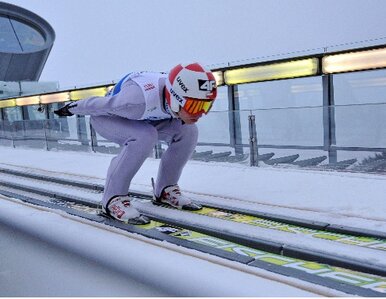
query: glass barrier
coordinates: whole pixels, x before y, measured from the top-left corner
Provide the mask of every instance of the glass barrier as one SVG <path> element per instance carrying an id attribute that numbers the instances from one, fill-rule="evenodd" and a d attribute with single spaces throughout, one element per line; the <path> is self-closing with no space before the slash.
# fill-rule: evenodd
<path id="1" fill-rule="evenodd" d="M 23 119 L 21 107 L 11 107 L 9 108 L 3 109 L 3 114 L 4 120 L 12 122 L 13 121 L 20 121 Z"/>
<path id="2" fill-rule="evenodd" d="M 45 109 L 42 106 L 38 105 L 28 105 L 24 108 L 25 110 L 29 120 L 44 120 L 47 118 Z"/>
<path id="3" fill-rule="evenodd" d="M 386 128 L 381 125 L 386 113 L 386 103 L 384 104 L 354 105 L 325 107 L 313 107 L 232 111 L 212 111 L 198 122 L 199 138 L 192 160 L 208 162 L 235 163 L 263 167 L 280 167 L 309 168 L 323 170 L 338 170 L 386 173 Z M 91 129 L 89 117 L 71 117 L 44 120 L 16 121 L 0 121 L 0 146 L 38 148 L 53 151 L 67 150 L 115 154 L 119 153 L 119 146 L 107 140 Z M 160 158 L 168 146 L 163 143 L 158 143 L 150 157 Z"/>
<path id="4" fill-rule="evenodd" d="M 83 117 L 71 116 L 73 117 L 51 119 L 45 121 L 45 128 L 48 141 L 48 149 L 65 150 L 84 151 L 89 152 L 92 150 L 91 145 L 91 138 L 88 117 Z"/>
<path id="5" fill-rule="evenodd" d="M 249 157 L 250 164 L 255 166 L 274 165 L 289 165 L 296 160 L 305 160 L 323 156 L 327 154 L 323 149 L 324 142 L 323 123 L 323 107 L 307 107 L 305 108 L 267 109 L 238 111 L 239 117 L 238 133 L 239 135 L 238 140 L 243 145 L 244 151 L 256 157 Z M 251 138 L 254 138 L 254 144 L 251 144 Z M 324 157 L 317 160 L 325 161 Z"/>
<path id="6" fill-rule="evenodd" d="M 0 145 L 7 146 L 14 146 L 13 139 L 13 127 L 11 122 L 7 121 L 0 121 Z"/>
<path id="7" fill-rule="evenodd" d="M 258 143 L 262 145 L 289 146 L 323 146 L 323 107 L 307 107 L 305 108 L 269 109 L 267 110 L 251 110 L 251 114 L 256 115 L 256 123 L 258 139 Z M 248 128 L 244 127 L 243 130 L 243 136 L 247 136 L 246 132 Z"/>
<path id="8" fill-rule="evenodd" d="M 196 123 L 200 133 L 199 136 L 199 142 L 204 143 L 222 143 L 229 144 L 230 142 L 229 121 L 231 112 L 210 111 L 207 115 L 204 116 Z"/>
<path id="9" fill-rule="evenodd" d="M 334 104 L 337 105 L 362 104 L 377 103 L 386 103 L 386 70 L 373 70 L 371 71 L 357 72 L 341 74 L 337 74 L 333 76 L 334 92 Z"/>
<path id="10" fill-rule="evenodd" d="M 240 116 L 238 111 L 211 111 L 209 114 L 204 116 L 196 123 L 199 130 L 198 144 L 193 154 L 191 159 L 194 160 L 209 162 L 220 162 L 243 163 L 248 165 L 249 150 L 248 146 L 244 146 L 240 138 L 241 134 L 240 129 Z M 246 121 L 247 118 L 243 120 L 241 121 Z"/>
<path id="11" fill-rule="evenodd" d="M 228 89 L 226 86 L 222 86 L 217 88 L 217 96 L 212 108 L 211 111 L 227 111 L 229 110 L 228 95 Z"/>
<path id="12" fill-rule="evenodd" d="M 359 105 L 337 106 L 333 108 L 335 120 L 336 136 L 336 146 L 341 147 L 359 147 L 382 148 L 386 151 L 386 127 L 382 125 L 386 118 L 386 104 L 369 104 L 367 105 Z"/>
<path id="13" fill-rule="evenodd" d="M 33 120 L 28 121 L 15 121 L 13 124 L 14 129 L 13 133 L 14 133 L 13 137 L 15 147 L 21 147 L 38 148 L 47 149 L 47 145 L 45 131 L 44 129 L 45 125 L 45 121 Z"/>
<path id="14" fill-rule="evenodd" d="M 236 96 L 239 100 L 240 110 L 246 110 L 279 108 L 296 107 L 323 106 L 322 77 L 311 77 L 309 78 L 301 78 L 285 80 L 272 81 L 256 83 L 239 85 Z"/>

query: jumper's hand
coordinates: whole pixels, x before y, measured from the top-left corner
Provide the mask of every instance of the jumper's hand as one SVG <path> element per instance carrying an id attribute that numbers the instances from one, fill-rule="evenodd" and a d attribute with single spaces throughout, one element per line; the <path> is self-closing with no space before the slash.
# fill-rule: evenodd
<path id="1" fill-rule="evenodd" d="M 68 110 L 73 107 L 74 107 L 74 104 L 70 103 L 68 104 L 63 107 L 59 109 L 54 111 L 54 113 L 58 115 L 59 116 L 70 116 L 75 115 Z"/>

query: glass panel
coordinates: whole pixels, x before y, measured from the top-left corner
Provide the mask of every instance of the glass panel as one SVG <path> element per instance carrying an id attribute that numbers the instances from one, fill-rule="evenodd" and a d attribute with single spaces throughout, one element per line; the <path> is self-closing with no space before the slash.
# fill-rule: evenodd
<path id="1" fill-rule="evenodd" d="M 0 52 L 20 53 L 22 50 L 18 41 L 16 37 L 13 29 L 10 22 L 10 19 L 7 17 L 0 16 Z"/>
<path id="2" fill-rule="evenodd" d="M 292 146 L 292 145 L 305 146 L 322 146 L 324 133 L 323 128 L 323 111 L 322 107 L 309 107 L 305 108 L 297 108 L 277 109 L 259 110 L 243 111 L 240 113 L 241 117 L 241 124 L 242 144 L 249 144 L 249 130 L 248 115 L 251 114 L 255 115 L 256 129 L 258 141 L 259 145 Z"/>
<path id="3" fill-rule="evenodd" d="M 199 128 L 199 144 L 192 159 L 207 161 L 237 162 L 247 164 L 249 164 L 250 144 L 250 130 L 249 115 L 254 114 L 255 118 L 258 145 L 257 143 L 259 158 L 268 160 L 273 157 L 278 158 L 292 156 L 296 156 L 289 162 L 283 164 L 288 165 L 296 160 L 300 160 L 315 159 L 309 162 L 304 162 L 304 164 L 320 164 L 327 159 L 328 153 L 323 150 L 324 135 L 323 124 L 323 107 L 308 107 L 304 108 L 270 109 L 262 110 L 223 112 L 211 112 L 200 120 L 197 124 Z M 217 154 L 221 155 L 229 152 L 229 157 L 217 157 Z M 238 135 L 232 138 L 232 132 L 234 132 Z"/>
<path id="4" fill-rule="evenodd" d="M 253 110 L 252 113 L 256 115 L 256 128 L 258 139 L 258 144 L 267 145 L 271 144 L 276 145 L 287 145 L 310 146 L 322 146 L 324 133 L 323 130 L 323 111 L 322 107 L 316 107 L 314 108 L 295 108 L 281 109 L 259 110 Z"/>
<path id="5" fill-rule="evenodd" d="M 54 113 L 54 111 L 59 109 L 59 108 L 63 107 L 64 104 L 62 103 L 50 103 L 52 104 L 43 105 L 47 110 L 48 118 L 51 119 L 59 118 L 59 116 Z"/>
<path id="6" fill-rule="evenodd" d="M 335 75 L 333 76 L 334 88 L 334 97 L 335 105 L 355 104 L 372 103 L 382 103 L 386 102 L 386 70 L 376 70 L 372 71 L 350 73 Z"/>
<path id="7" fill-rule="evenodd" d="M 13 132 L 13 136 L 14 146 L 18 147 L 39 148 L 44 149 L 46 148 L 46 143 L 44 127 L 44 121 L 30 120 L 31 121 L 16 121 L 12 123 L 13 128 L 14 128 Z"/>
<path id="8" fill-rule="evenodd" d="M 336 146 L 356 147 L 385 148 L 386 152 L 386 127 L 381 125 L 386 120 L 386 104 L 375 104 L 371 105 L 358 105 L 335 107 L 336 141 Z"/>
<path id="9" fill-rule="evenodd" d="M 32 27 L 26 24 L 13 19 L 11 19 L 12 24 L 17 35 L 19 41 L 21 45 L 23 53 L 24 52 L 29 51 L 33 51 L 41 49 L 45 44 L 45 40 L 42 34 L 38 31 Z"/>
<path id="10" fill-rule="evenodd" d="M 14 121 L 21 120 L 23 119 L 22 114 L 21 107 L 19 107 L 15 106 L 15 107 L 4 108 L 3 110 L 4 114 L 4 119 L 10 121 Z"/>
<path id="11" fill-rule="evenodd" d="M 237 95 L 240 101 L 240 109 L 245 110 L 292 107 L 317 106 L 322 106 L 323 102 L 322 81 L 321 77 L 311 77 L 309 78 L 301 78 L 289 80 L 285 80 L 239 85 Z"/>
<path id="12" fill-rule="evenodd" d="M 230 144 L 229 125 L 229 121 L 228 112 L 221 112 L 211 111 L 206 115 L 201 118 L 196 124 L 199 130 L 199 142 L 210 143 L 223 143 Z"/>
<path id="13" fill-rule="evenodd" d="M 212 111 L 197 122 L 199 134 L 198 144 L 193 154 L 191 159 L 200 161 L 213 162 L 243 163 L 249 165 L 249 148 L 242 146 L 240 138 L 232 138 L 231 132 L 238 132 L 239 137 L 241 133 L 240 128 L 240 121 L 245 121 L 245 119 L 241 120 L 239 111 Z M 234 124 L 231 129 L 230 124 Z"/>
<path id="14" fill-rule="evenodd" d="M 327 154 L 323 149 L 323 128 L 322 123 L 323 111 L 321 107 L 313 108 L 299 108 L 281 109 L 261 110 L 243 111 L 245 116 L 241 119 L 247 118 L 250 113 L 255 116 L 256 135 L 257 141 L 256 149 L 258 153 L 257 159 L 259 164 L 265 166 L 270 165 L 291 166 L 298 162 L 303 166 L 309 167 L 323 163 L 327 160 Z M 249 126 L 249 122 L 246 120 L 241 122 L 242 128 L 243 144 L 249 144 L 250 140 Z"/>
<path id="15" fill-rule="evenodd" d="M 12 128 L 11 122 L 7 121 L 1 121 L 0 124 L 0 145 L 7 146 L 13 146 L 12 136 L 13 130 L 13 126 Z"/>
<path id="16" fill-rule="evenodd" d="M 54 119 L 46 120 L 46 133 L 48 141 L 48 149 L 78 151 L 84 151 L 88 152 L 91 151 L 91 139 L 90 135 L 88 118 L 72 116 L 73 117 L 62 117 Z"/>
<path id="17" fill-rule="evenodd" d="M 212 108 L 211 111 L 227 111 L 228 109 L 228 91 L 227 93 L 228 88 L 223 86 L 217 88 L 217 96 Z"/>
<path id="18" fill-rule="evenodd" d="M 23 108 L 28 110 L 28 116 L 30 120 L 42 120 L 46 119 L 46 115 L 45 108 L 39 105 L 28 105 Z M 40 109 L 41 108 L 43 109 Z"/>

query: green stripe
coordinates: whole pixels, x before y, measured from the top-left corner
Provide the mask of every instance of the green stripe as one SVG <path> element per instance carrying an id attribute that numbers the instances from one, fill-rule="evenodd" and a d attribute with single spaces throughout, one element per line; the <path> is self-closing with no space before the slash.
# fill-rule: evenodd
<path id="1" fill-rule="evenodd" d="M 201 210 L 192 212 L 194 213 L 211 217 L 242 223 L 259 227 L 292 233 L 309 235 L 315 238 L 323 239 L 337 242 L 347 244 L 370 248 L 380 250 L 386 251 L 386 240 L 368 237 L 353 236 L 344 234 L 328 232 L 312 229 L 302 227 L 261 218 L 255 216 L 239 214 L 206 207 Z"/>
<path id="2" fill-rule="evenodd" d="M 156 229 L 164 232 L 167 231 L 169 235 L 182 239 L 234 253 L 255 258 L 255 259 L 270 263 L 272 264 L 295 269 L 321 277 L 332 279 L 340 282 L 346 284 L 373 290 L 377 292 L 384 293 L 386 294 L 386 278 L 374 275 L 368 274 L 331 266 L 314 262 L 306 261 L 294 258 L 282 256 L 251 248 L 227 241 L 207 235 L 189 230 L 171 226 L 158 222 L 152 221 L 152 223 L 140 228 L 152 229 Z"/>
<path id="3" fill-rule="evenodd" d="M 208 246 L 241 255 L 248 256 L 261 261 L 284 267 L 296 269 L 311 274 L 321 277 L 335 280 L 345 284 L 351 285 L 373 290 L 374 291 L 386 294 L 386 278 L 365 273 L 358 272 L 315 262 L 305 261 L 299 259 L 283 256 L 244 246 L 214 237 L 193 231 L 172 226 L 156 221 L 152 221 L 148 224 L 139 226 L 140 228 L 150 230 L 154 229 L 169 235 L 192 242 Z M 75 205 L 70 203 L 70 205 L 79 210 L 87 210 L 87 212 L 93 211 L 93 214 L 98 211 L 94 208 L 89 208 L 82 205 Z M 205 211 L 199 211 L 200 214 L 205 214 Z"/>

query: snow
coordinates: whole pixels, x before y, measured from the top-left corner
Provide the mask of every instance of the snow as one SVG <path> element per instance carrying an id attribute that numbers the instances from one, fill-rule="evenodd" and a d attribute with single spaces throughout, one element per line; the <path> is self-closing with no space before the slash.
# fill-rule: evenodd
<path id="1" fill-rule="evenodd" d="M 386 253 L 381 250 L 374 251 L 374 250 L 357 246 L 352 246 L 335 242 L 326 242 L 325 240 L 315 238 L 310 234 L 295 234 L 289 238 L 287 232 L 254 226 L 215 218 L 192 214 L 188 212 L 182 211 L 176 214 L 172 209 L 162 209 L 149 203 L 134 202 L 134 206 L 145 214 L 161 216 L 174 219 L 178 222 L 183 222 L 188 223 L 194 226 L 208 227 L 234 234 L 238 234 L 242 231 L 242 234 L 256 239 L 262 239 L 268 241 L 278 242 L 296 247 L 302 244 L 302 248 L 307 248 L 315 252 L 321 251 L 335 255 L 339 255 L 343 257 L 360 261 L 366 260 L 367 263 L 371 263 L 382 267 L 386 267 Z M 60 194 L 68 192 L 68 187 L 58 184 L 53 184 L 49 182 L 42 182 L 38 180 L 34 180 L 22 178 L 15 178 L 13 175 L 0 174 L 0 180 L 12 183 L 16 183 L 47 190 L 49 191 L 53 189 Z M 103 199 L 101 193 L 85 191 L 84 189 L 74 187 L 71 191 L 72 194 L 90 201 L 91 202 L 99 202 Z M 202 199 L 206 199 L 205 195 Z"/>
<path id="2" fill-rule="evenodd" d="M 83 225 L 79 231 L 79 224 L 75 221 L 69 221 L 60 215 L 42 210 L 35 210 L 22 206 L 15 207 L 13 202 L 2 201 L 0 214 L 3 224 L 9 224 L 40 239 L 48 240 L 52 243 L 61 248 L 96 261 L 104 266 L 103 270 L 113 268 L 118 269 L 128 277 L 135 278 L 137 284 L 152 285 L 154 290 L 158 290 L 158 294 L 184 296 L 248 296 L 261 294 L 277 296 L 285 292 L 290 296 L 300 295 L 309 296 L 313 293 L 298 290 L 278 283 L 261 278 L 256 280 L 255 275 L 238 271 L 215 263 L 202 260 L 186 253 L 178 253 L 166 247 L 155 246 L 139 238 L 131 238 L 124 234 L 113 231 L 105 231 L 91 226 Z M 198 278 L 204 273 L 212 278 L 206 281 Z M 14 216 L 26 220 L 15 223 Z M 195 281 L 200 282 L 200 288 L 195 285 Z M 240 283 L 244 288 L 234 288 Z M 47 227 L 47 223 L 55 223 L 51 227 Z M 114 292 L 114 288 L 105 284 L 110 289 Z M 46 222 L 39 221 L 43 218 Z M 96 287 L 101 290 L 101 285 Z M 186 265 L 184 268 L 179 265 Z"/>
<path id="3" fill-rule="evenodd" d="M 382 232 L 386 232 L 386 206 L 383 201 L 386 192 L 385 176 L 372 174 L 362 174 L 328 171 L 305 170 L 293 168 L 251 167 L 238 164 L 189 161 L 185 168 L 179 183 L 183 191 L 200 201 L 213 202 L 221 200 L 223 204 L 265 212 L 362 228 L 376 230 Z M 179 296 L 244 295 L 263 296 L 315 296 L 321 289 L 314 286 L 311 292 L 304 289 L 312 288 L 306 283 L 297 281 L 297 288 L 289 278 L 283 282 L 277 282 L 278 276 L 272 275 L 268 278 L 256 277 L 256 273 L 268 275 L 266 271 L 256 270 L 254 274 L 246 273 L 236 269 L 232 261 L 220 266 L 212 261 L 202 260 L 202 254 L 195 256 L 188 250 L 172 251 L 169 244 L 167 249 L 147 242 L 138 238 L 134 240 L 126 234 L 107 231 L 79 223 L 62 215 L 46 211 L 32 211 L 30 207 L 24 206 L 15 208 L 16 202 L 0 200 L 0 220 L 10 225 L 13 218 L 9 214 L 26 220 L 21 223 L 17 222 L 21 230 L 50 239 L 60 247 L 74 250 L 81 256 L 89 256 L 104 263 L 111 263 L 130 277 L 134 277 L 137 269 L 147 269 L 138 279 L 139 284 L 166 287 L 165 282 L 156 280 L 166 272 L 179 282 L 183 276 L 201 283 L 203 273 L 211 278 L 206 285 L 200 285 L 200 292 L 182 281 L 181 289 L 169 286 Z M 64 177 L 103 184 L 105 175 L 112 155 L 96 153 L 49 151 L 4 147 L 0 147 L 1 159 L 0 167 L 4 167 L 47 174 L 53 173 Z M 294 245 L 301 243 L 308 248 L 335 252 L 344 256 L 353 256 L 386 266 L 385 253 L 360 247 L 354 248 L 344 244 L 332 245 L 322 240 L 311 240 L 311 237 L 292 235 L 290 239 L 286 233 L 232 223 L 217 219 L 208 219 L 211 223 L 225 230 L 237 232 L 241 230 L 248 235 L 261 238 L 286 241 Z M 148 158 L 143 166 L 132 181 L 131 189 L 151 192 L 150 177 L 156 177 L 159 160 Z M 196 215 L 185 216 L 183 212 L 178 216 L 194 223 Z M 177 265 L 185 265 L 184 269 L 190 269 L 189 274 L 169 261 L 177 261 Z M 115 254 L 124 260 L 124 266 L 119 267 L 119 263 L 115 259 Z M 154 211 L 158 208 L 144 204 L 140 208 Z M 74 239 L 84 240 L 79 247 L 74 246 Z M 159 289 L 160 293 L 168 294 L 166 289 Z M 96 195 L 94 201 L 100 201 L 100 195 Z M 168 211 L 163 211 L 164 215 L 169 216 Z M 239 288 L 230 287 L 236 285 L 235 280 Z M 157 263 L 157 270 L 152 266 Z M 112 268 L 112 264 L 105 267 Z"/>
<path id="4" fill-rule="evenodd" d="M 338 224 L 382 231 L 386 232 L 386 207 L 385 203 L 386 185 L 386 176 L 382 175 L 371 174 L 305 170 L 293 168 L 289 169 L 268 167 L 252 167 L 230 163 L 222 163 L 189 161 L 185 168 L 179 183 L 182 189 L 195 197 L 203 197 L 207 198 L 213 196 L 224 198 L 224 204 L 249 206 L 261 211 L 315 220 L 331 222 Z M 4 166 L 15 165 L 57 172 L 64 174 L 84 176 L 102 185 L 110 161 L 113 156 L 108 154 L 76 152 L 60 152 L 1 147 L 1 161 Z M 157 159 L 148 158 L 133 180 L 131 188 L 135 190 L 151 191 L 150 177 L 156 177 L 159 163 Z"/>
<path id="5" fill-rule="evenodd" d="M 83 282 L 91 275 L 80 272 L 72 272 L 67 277 L 62 269 L 52 269 L 48 276 L 42 274 L 64 257 L 61 251 L 60 259 L 50 256 L 47 260 L 47 256 L 34 269 L 34 259 L 39 252 L 32 254 L 29 247 L 12 248 L 18 252 L 26 250 L 19 261 L 5 249 L 2 257 L 9 256 L 18 264 L 16 268 L 5 271 L 5 266 L 16 267 L 8 262 L 3 262 L 1 275 L 6 279 L 0 279 L 0 295 L 38 296 L 89 295 L 128 296 L 139 295 L 188 296 L 279 296 L 285 294 L 289 296 L 315 296 L 323 287 L 312 291 L 313 286 L 306 283 L 300 283 L 289 280 L 283 285 L 279 276 L 232 262 L 222 262 L 220 258 L 206 257 L 191 250 L 177 248 L 177 246 L 149 240 L 143 237 L 132 235 L 113 228 L 106 229 L 84 224 L 87 220 L 81 220 L 45 209 L 22 205 L 4 198 L 1 202 L 0 216 L 1 222 L 0 231 L 2 238 L 0 238 L 2 248 L 10 248 L 9 244 L 4 242 L 4 230 L 10 230 L 14 236 L 16 231 L 21 231 L 35 238 L 52 244 L 68 254 L 84 257 L 79 262 L 92 267 L 91 270 L 95 271 L 95 265 L 90 265 L 88 261 L 99 264 L 98 272 L 91 272 L 94 280 Z M 62 280 L 59 287 L 52 287 L 59 275 Z M 340 293 L 324 290 L 324 294 L 335 295 Z M 110 275 L 114 275 L 118 282 L 106 276 L 106 272 Z M 14 286 L 12 278 L 22 283 Z M 39 244 L 39 251 L 47 246 Z M 78 267 L 79 257 L 76 262 L 69 260 Z M 203 272 L 210 279 L 202 279 Z M 74 265 L 68 265 L 64 267 L 71 269 Z M 44 278 L 44 282 L 36 278 L 36 273 L 40 279 Z M 96 279 L 99 283 L 93 288 Z M 15 222 L 15 218 L 24 220 Z M 299 285 L 299 289 L 290 285 Z M 11 237 L 7 237 L 14 241 L 15 236 Z M 36 289 L 37 285 L 45 288 Z M 32 261 L 25 257 L 33 257 Z M 118 269 L 115 273 L 112 269 Z"/>

